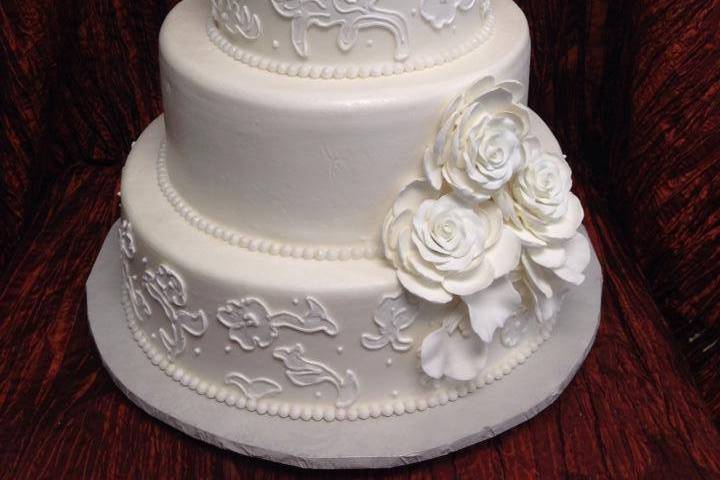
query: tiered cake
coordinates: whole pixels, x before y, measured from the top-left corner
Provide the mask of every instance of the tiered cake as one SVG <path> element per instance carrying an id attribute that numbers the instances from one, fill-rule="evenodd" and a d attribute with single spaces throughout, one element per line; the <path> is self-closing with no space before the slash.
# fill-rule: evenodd
<path id="1" fill-rule="evenodd" d="M 227 405 L 231 423 L 241 408 L 261 414 L 316 421 L 368 420 L 437 408 L 454 401 L 483 403 L 482 391 L 526 361 L 533 368 L 531 356 L 550 335 L 565 292 L 581 281 L 590 256 L 588 242 L 579 232 L 583 209 L 572 192 L 569 168 L 554 137 L 542 121 L 526 107 L 530 44 L 525 16 L 511 0 L 184 0 L 169 14 L 161 34 L 161 68 L 165 115 L 148 128 L 134 147 L 123 173 L 120 235 L 125 306 L 131 331 L 149 359 L 148 368 L 160 368 L 185 388 Z"/>

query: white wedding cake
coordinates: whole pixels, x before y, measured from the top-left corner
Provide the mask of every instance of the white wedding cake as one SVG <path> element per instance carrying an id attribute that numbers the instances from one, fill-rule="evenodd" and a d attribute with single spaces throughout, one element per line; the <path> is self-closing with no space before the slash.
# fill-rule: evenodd
<path id="1" fill-rule="evenodd" d="M 236 409 L 306 421 L 361 421 L 440 408 L 449 402 L 483 402 L 483 391 L 518 367 L 534 369 L 532 355 L 551 334 L 566 291 L 583 281 L 590 254 L 588 240 L 579 232 L 584 210 L 571 190 L 571 173 L 557 142 L 542 120 L 526 107 L 531 43 L 525 16 L 511 0 L 184 0 L 169 14 L 160 36 L 162 88 L 165 112 L 135 143 L 123 173 L 120 234 L 124 305 L 132 335 L 149 359 L 147 368 L 159 368 L 183 387 L 227 406 L 229 423 L 242 414 Z"/>

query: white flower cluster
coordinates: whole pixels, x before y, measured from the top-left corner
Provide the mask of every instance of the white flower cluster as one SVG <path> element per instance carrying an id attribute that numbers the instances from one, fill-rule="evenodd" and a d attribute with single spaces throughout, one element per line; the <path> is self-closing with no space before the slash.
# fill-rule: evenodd
<path id="1" fill-rule="evenodd" d="M 496 83 L 492 77 L 485 77 L 453 100 L 444 113 L 434 143 L 427 148 L 424 159 L 425 179 L 414 181 L 402 190 L 387 216 L 383 229 L 384 254 L 396 269 L 398 280 L 412 294 L 434 303 L 464 302 L 475 338 L 450 340 L 457 328 L 457 318 L 443 323 L 443 328 L 427 336 L 421 348 L 422 367 L 429 376 L 435 378 L 446 376 L 459 380 L 470 380 L 484 367 L 481 342 L 490 343 L 496 330 L 503 327 L 509 318 L 530 312 L 541 323 L 557 313 L 560 299 L 570 284 L 580 284 L 584 279 L 583 271 L 590 260 L 589 242 L 577 231 L 583 219 L 583 208 L 571 189 L 571 171 L 563 156 L 545 151 L 531 130 L 530 111 L 520 103 L 523 87 L 517 82 Z"/>

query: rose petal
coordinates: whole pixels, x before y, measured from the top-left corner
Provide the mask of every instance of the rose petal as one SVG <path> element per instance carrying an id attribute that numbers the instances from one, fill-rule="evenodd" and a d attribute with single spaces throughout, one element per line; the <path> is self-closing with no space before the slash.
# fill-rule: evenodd
<path id="1" fill-rule="evenodd" d="M 406 255 L 405 259 L 405 263 L 420 276 L 434 283 L 441 283 L 444 277 L 437 271 L 433 265 L 421 258 L 417 251 L 409 250 L 411 251 L 402 251 Z"/>
<path id="2" fill-rule="evenodd" d="M 506 228 L 502 228 L 500 239 L 491 249 L 486 252 L 485 260 L 493 266 L 495 278 L 503 276 L 507 274 L 518 266 L 522 249 L 520 241 L 510 229 Z"/>
<path id="3" fill-rule="evenodd" d="M 415 180 L 404 187 L 400 192 L 393 206 L 393 211 L 395 216 L 399 216 L 403 211 L 407 210 L 416 211 L 423 201 L 437 197 L 437 193 L 432 188 L 428 182 L 423 180 Z"/>
<path id="4" fill-rule="evenodd" d="M 561 279 L 565 281 L 574 285 L 579 285 L 583 283 L 585 279 L 585 275 L 581 272 L 578 272 L 566 267 L 562 267 L 557 269 L 553 270 L 556 275 Z"/>
<path id="5" fill-rule="evenodd" d="M 566 246 L 567 254 L 567 261 L 566 265 L 576 271 L 580 272 L 585 270 L 590 263 L 591 255 L 590 244 L 587 238 L 583 234 L 578 232 L 568 243 Z"/>
<path id="6" fill-rule="evenodd" d="M 449 168 L 447 163 L 442 172 L 444 179 L 454 188 L 456 192 L 465 197 L 473 200 L 477 202 L 485 201 L 489 199 L 489 195 L 480 188 L 473 184 L 471 180 L 467 175 L 465 171 L 455 168 Z"/>
<path id="7" fill-rule="evenodd" d="M 461 112 L 460 107 L 463 101 L 463 96 L 459 95 L 451 101 L 444 111 L 440 124 L 441 128 L 436 134 L 432 148 L 432 152 L 428 156 L 429 151 L 426 151 L 424 165 L 426 174 L 433 187 L 439 190 L 441 187 L 442 179 L 437 177 L 435 173 L 435 168 L 441 168 L 445 161 L 444 157 L 450 133 L 455 126 L 457 119 Z"/>
<path id="8" fill-rule="evenodd" d="M 526 159 L 528 163 L 532 162 L 542 151 L 542 145 L 540 141 L 537 137 L 533 136 L 529 136 L 525 138 L 523 146 L 525 150 L 526 154 Z"/>
<path id="9" fill-rule="evenodd" d="M 463 296 L 463 301 L 467 304 L 472 328 L 484 342 L 491 343 L 496 328 L 502 328 L 506 320 L 517 313 L 520 309 L 522 300 L 520 295 L 512 285 L 508 278 L 504 277 L 497 280 L 489 287 L 473 295 Z"/>
<path id="10" fill-rule="evenodd" d="M 546 246 L 548 247 L 536 248 L 530 247 L 526 249 L 527 254 L 533 262 L 544 267 L 553 269 L 562 267 L 565 265 L 567 258 L 566 252 L 564 246 L 554 246 L 556 247 Z"/>
<path id="11" fill-rule="evenodd" d="M 449 303 L 454 297 L 442 288 L 442 286 L 412 275 L 402 270 L 397 270 L 397 277 L 401 284 L 405 288 L 411 293 L 417 296 L 433 303 Z"/>
<path id="12" fill-rule="evenodd" d="M 514 201 L 506 186 L 505 188 L 499 190 L 493 194 L 492 198 L 502 212 L 504 219 L 511 221 L 515 225 L 520 225 L 520 221 L 515 211 Z"/>
<path id="13" fill-rule="evenodd" d="M 468 381 L 478 376 L 487 363 L 487 348 L 478 339 L 471 336 L 466 338 L 457 332 L 450 335 L 444 327 L 428 334 L 421 345 L 421 366 L 424 372 L 432 378 L 439 379 L 445 376 L 458 381 Z"/>
<path id="14" fill-rule="evenodd" d="M 573 238 L 584 217 L 584 213 L 583 208 L 579 200 L 574 194 L 570 193 L 568 199 L 568 208 L 566 214 L 559 221 L 538 228 L 538 233 L 548 238 L 561 240 Z"/>
<path id="15" fill-rule="evenodd" d="M 481 261 L 477 268 L 465 272 L 452 274 L 448 274 L 441 283 L 446 291 L 458 295 L 470 295 L 488 287 L 494 279 L 494 273 L 492 267 L 489 262 Z"/>
<path id="16" fill-rule="evenodd" d="M 394 253 L 398 248 L 398 240 L 400 233 L 409 229 L 411 225 L 413 215 L 411 211 L 406 210 L 396 217 L 393 216 L 391 211 L 386 219 L 383 230 L 383 239 L 385 247 L 385 252 L 387 257 L 392 260 Z"/>
<path id="17" fill-rule="evenodd" d="M 433 149 L 429 147 L 425 151 L 423 163 L 425 176 L 431 186 L 437 190 L 440 190 L 442 186 L 442 171 L 437 158 L 433 154 Z"/>
<path id="18" fill-rule="evenodd" d="M 537 266 L 529 259 L 527 255 L 523 254 L 521 256 L 521 262 L 527 275 L 527 279 L 530 284 L 538 289 L 544 295 L 549 298 L 553 296 L 553 292 L 552 287 L 546 277 L 546 275 L 542 268 Z"/>
<path id="19" fill-rule="evenodd" d="M 512 93 L 504 89 L 493 89 L 485 93 L 473 100 L 471 107 L 473 112 L 472 115 L 475 116 L 482 113 L 493 114 L 505 111 L 512 105 Z"/>
<path id="20" fill-rule="evenodd" d="M 484 246 L 486 249 L 491 247 L 500 239 L 500 235 L 503 227 L 503 216 L 499 207 L 493 202 L 484 202 L 477 207 L 478 216 L 487 222 L 485 234 L 485 242 Z"/>
<path id="21" fill-rule="evenodd" d="M 555 295 L 550 298 L 547 297 L 535 287 L 529 284 L 529 291 L 532 298 L 532 302 L 533 310 L 538 322 L 544 322 L 551 318 L 559 311 L 560 305 L 559 296 Z"/>
<path id="22" fill-rule="evenodd" d="M 443 276 L 436 271 L 432 265 L 425 262 L 419 255 L 411 238 L 411 233 L 408 229 L 400 234 L 398 242 L 398 255 L 404 268 L 408 273 L 422 277 L 431 283 L 438 284 L 442 281 Z"/>
<path id="23" fill-rule="evenodd" d="M 522 83 L 514 80 L 507 80 L 498 84 L 496 88 L 501 88 L 511 93 L 513 103 L 521 103 L 525 94 L 524 87 Z"/>
<path id="24" fill-rule="evenodd" d="M 514 225 L 508 225 L 507 228 L 511 229 L 516 236 L 520 239 L 523 245 L 530 246 L 535 246 L 540 247 L 548 245 L 545 241 L 536 236 L 531 232 L 523 227 L 518 228 Z"/>
<path id="25" fill-rule="evenodd" d="M 423 240 L 417 236 L 417 234 L 413 231 L 413 241 L 417 248 L 419 253 L 423 259 L 434 264 L 439 264 L 447 260 L 448 255 L 433 251 L 428 248 Z"/>
<path id="26" fill-rule="evenodd" d="M 491 89 L 495 88 L 495 79 L 491 76 L 481 78 L 468 88 L 464 97 L 472 99 L 477 98 L 481 96 Z"/>
<path id="27" fill-rule="evenodd" d="M 564 281 L 577 285 L 581 284 L 585 278 L 583 272 L 589 263 L 590 259 L 590 248 L 588 240 L 582 234 L 578 233 L 564 245 L 566 252 L 566 262 L 561 267 L 554 270 L 555 274 Z"/>
<path id="28" fill-rule="evenodd" d="M 427 335 L 423 341 L 421 348 L 421 365 L 424 372 L 432 378 L 439 379 L 443 377 L 445 373 L 445 365 L 448 351 L 447 344 L 447 339 L 450 337 L 445 329 L 441 328 Z"/>

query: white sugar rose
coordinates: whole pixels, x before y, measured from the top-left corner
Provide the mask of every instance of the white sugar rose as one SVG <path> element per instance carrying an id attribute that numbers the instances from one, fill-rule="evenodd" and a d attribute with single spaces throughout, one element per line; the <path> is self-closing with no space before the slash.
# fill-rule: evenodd
<path id="1" fill-rule="evenodd" d="M 499 198 L 501 206 L 505 212 L 510 214 L 519 236 L 527 245 L 543 246 L 573 238 L 583 219 L 584 213 L 580 201 L 570 190 L 572 186 L 571 170 L 563 156 L 556 154 L 536 150 L 526 168 L 519 172 L 511 186 L 510 193 L 514 208 L 507 205 L 508 197 L 504 196 Z"/>
<path id="2" fill-rule="evenodd" d="M 517 174 L 508 191 L 496 198 L 507 217 L 511 219 L 513 230 L 522 241 L 524 246 L 521 258 L 521 270 L 532 301 L 530 305 L 539 321 L 544 321 L 554 315 L 559 307 L 560 297 L 566 291 L 569 284 L 580 285 L 584 280 L 584 271 L 590 260 L 590 248 L 587 240 L 578 230 L 585 214 L 579 200 L 571 191 L 572 181 L 570 168 L 562 155 L 545 152 L 538 149 L 533 151 L 528 166 Z"/>
<path id="3" fill-rule="evenodd" d="M 459 295 L 467 305 L 473 327 L 483 340 L 489 342 L 495 329 L 503 324 L 506 318 L 515 312 L 520 302 L 519 296 L 505 276 L 518 265 L 520 253 L 520 241 L 503 223 L 502 213 L 494 203 L 488 202 L 475 206 L 454 195 L 445 195 L 439 198 L 437 193 L 426 181 L 417 181 L 410 184 L 401 192 L 386 219 L 383 231 L 385 253 L 396 269 L 398 280 L 409 291 L 417 296 L 434 303 L 447 303 Z"/>
<path id="4" fill-rule="evenodd" d="M 477 201 L 484 201 L 489 199 L 511 180 L 515 172 L 524 167 L 531 152 L 537 143 L 536 139 L 530 135 L 530 117 L 528 109 L 519 103 L 523 90 L 521 83 L 508 81 L 496 85 L 493 77 L 485 77 L 449 104 L 443 116 L 433 145 L 426 149 L 424 160 L 425 174 L 435 189 L 441 189 L 444 178 L 452 188 L 464 195 Z"/>
<path id="5" fill-rule="evenodd" d="M 518 239 L 503 225 L 502 212 L 490 201 L 475 208 L 455 195 L 444 195 L 437 199 L 437 194 L 425 181 L 414 181 L 401 192 L 386 219 L 383 234 L 386 256 L 398 270 L 398 277 L 403 286 L 412 293 L 435 303 L 446 303 L 452 300 L 453 295 L 470 295 L 488 287 L 495 279 L 508 273 L 519 262 L 520 246 Z"/>

